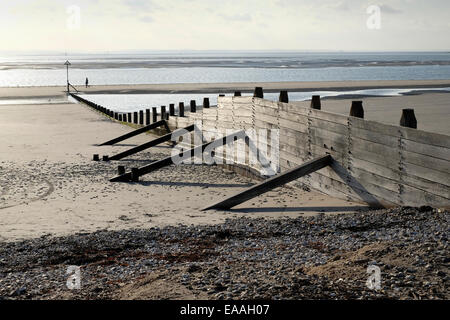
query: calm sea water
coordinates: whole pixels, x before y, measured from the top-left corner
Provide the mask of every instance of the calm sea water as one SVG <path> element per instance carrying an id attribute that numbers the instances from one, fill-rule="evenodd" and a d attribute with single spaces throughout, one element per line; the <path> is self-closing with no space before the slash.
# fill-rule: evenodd
<path id="1" fill-rule="evenodd" d="M 156 53 L 136 54 L 50 55 L 0 56 L 0 87 L 66 85 L 66 71 L 63 63 L 67 60 L 71 60 L 70 82 L 75 85 L 82 85 L 88 76 L 91 85 L 145 84 L 168 83 L 207 83 L 232 82 L 317 81 L 366 80 L 433 80 L 450 79 L 450 53 L 306 53 L 284 52 L 160 52 Z"/>

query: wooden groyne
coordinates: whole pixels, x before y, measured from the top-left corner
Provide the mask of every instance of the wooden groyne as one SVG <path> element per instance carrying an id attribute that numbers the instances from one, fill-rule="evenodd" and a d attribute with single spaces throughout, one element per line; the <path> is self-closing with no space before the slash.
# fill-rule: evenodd
<path id="1" fill-rule="evenodd" d="M 203 143 L 210 142 L 218 132 L 225 136 L 227 130 L 261 130 L 274 129 L 279 131 L 279 171 L 283 173 L 302 164 L 330 154 L 333 159 L 332 164 L 297 180 L 293 184 L 297 186 L 306 186 L 312 189 L 337 198 L 369 204 L 376 207 L 411 206 L 429 205 L 435 207 L 450 207 L 450 136 L 417 130 L 417 120 L 412 109 L 405 109 L 399 121 L 401 127 L 365 120 L 362 101 L 356 101 L 349 107 L 349 116 L 323 111 L 319 96 L 312 97 L 310 108 L 289 104 L 287 92 L 281 92 L 279 101 L 264 100 L 262 88 L 256 88 L 254 96 L 240 96 L 240 91 L 232 97 L 219 96 L 217 107 L 206 107 L 198 109 L 195 103 L 191 102 L 189 112 L 185 110 L 183 102 L 179 104 L 178 116 L 171 108 L 164 116 L 172 130 L 183 128 L 195 123 L 202 129 Z M 237 143 L 235 147 L 246 153 L 243 162 L 233 156 L 227 155 L 225 148 L 215 149 L 215 157 L 223 159 L 228 168 L 255 173 L 261 171 L 261 165 L 250 161 L 249 149 Z M 267 151 L 278 146 L 271 146 L 271 140 L 266 140 Z M 100 107 L 100 111 L 110 116 L 112 111 Z"/>

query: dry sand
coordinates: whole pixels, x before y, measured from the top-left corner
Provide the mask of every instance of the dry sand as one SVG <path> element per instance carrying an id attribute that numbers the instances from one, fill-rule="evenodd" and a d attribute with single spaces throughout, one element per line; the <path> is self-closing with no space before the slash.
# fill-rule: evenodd
<path id="1" fill-rule="evenodd" d="M 124 164 L 128 169 L 170 155 L 170 147 L 166 145 L 132 156 L 130 160 L 109 163 L 92 161 L 92 155 L 96 153 L 101 155 L 114 154 L 153 138 L 147 134 L 130 139 L 119 145 L 99 147 L 97 144 L 130 131 L 130 127 L 112 121 L 83 105 L 69 103 L 48 105 L 0 105 L 0 153 L 0 242 L 37 237 L 48 234 L 53 236 L 106 229 L 112 230 L 181 224 L 211 224 L 223 222 L 227 218 L 243 216 L 276 218 L 286 216 L 292 217 L 322 212 L 351 212 L 361 208 L 360 204 L 351 203 L 315 193 L 289 188 L 274 191 L 238 206 L 236 211 L 226 212 L 215 211 L 201 212 L 202 208 L 248 187 L 254 181 L 223 170 L 215 166 L 172 166 L 143 177 L 141 183 L 110 183 L 108 179 L 116 174 L 117 165 Z"/>

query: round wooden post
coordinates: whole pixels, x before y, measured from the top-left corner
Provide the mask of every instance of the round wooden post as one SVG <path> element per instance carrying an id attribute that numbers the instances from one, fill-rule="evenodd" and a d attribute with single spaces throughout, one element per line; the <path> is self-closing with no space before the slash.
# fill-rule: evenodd
<path id="1" fill-rule="evenodd" d="M 150 109 L 146 109 L 146 117 L 145 115 L 146 121 L 146 125 L 150 125 Z"/>
<path id="2" fill-rule="evenodd" d="M 109 161 L 109 156 L 107 155 L 103 155 L 103 161 L 107 161 L 105 162 Z"/>
<path id="3" fill-rule="evenodd" d="M 362 101 L 352 101 L 351 109 L 350 112 L 350 116 L 361 118 L 364 118 L 364 114 L 363 103 Z"/>
<path id="4" fill-rule="evenodd" d="M 140 110 L 139 113 L 139 124 L 142 125 L 144 124 L 144 114 L 143 110 Z"/>
<path id="5" fill-rule="evenodd" d="M 171 116 L 175 116 L 175 104 L 169 104 L 169 115 Z"/>
<path id="6" fill-rule="evenodd" d="M 134 124 L 138 124 L 138 112 L 134 112 L 134 122 L 133 120 Z"/>
<path id="7" fill-rule="evenodd" d="M 128 113 L 128 117 L 126 118 L 128 118 L 128 122 L 131 123 L 132 123 L 132 113 L 130 113 L 132 112 Z"/>
<path id="8" fill-rule="evenodd" d="M 185 116 L 184 107 L 184 102 L 180 102 L 179 105 L 179 115 L 180 117 L 184 117 Z"/>
<path id="9" fill-rule="evenodd" d="M 132 168 L 131 171 L 131 181 L 135 182 L 139 182 L 139 169 L 137 168 Z"/>
<path id="10" fill-rule="evenodd" d="M 242 96 L 241 91 L 235 91 L 234 96 Z"/>
<path id="11" fill-rule="evenodd" d="M 280 91 L 279 100 L 279 102 L 287 103 L 289 102 L 288 93 L 289 92 L 282 90 L 284 91 Z"/>
<path id="12" fill-rule="evenodd" d="M 156 123 L 158 121 L 157 118 L 157 109 L 158 108 L 154 107 L 152 109 L 152 123 Z"/>
<path id="13" fill-rule="evenodd" d="M 93 161 L 99 161 L 99 154 L 94 154 L 93 157 Z"/>
<path id="14" fill-rule="evenodd" d="M 407 127 L 417 129 L 417 118 L 416 120 L 414 109 L 403 109 L 402 114 L 402 116 L 400 122 L 400 126 L 405 127 Z"/>
<path id="15" fill-rule="evenodd" d="M 122 114 L 119 114 L 118 117 L 118 121 L 122 122 L 122 116 L 123 118 Z"/>
<path id="16" fill-rule="evenodd" d="M 263 92 L 263 88 L 261 87 L 256 87 L 254 93 L 254 97 L 261 98 L 265 97 L 264 96 Z"/>
<path id="17" fill-rule="evenodd" d="M 125 166 L 118 166 L 118 175 L 122 175 L 126 173 Z"/>
<path id="18" fill-rule="evenodd" d="M 191 100 L 190 103 L 190 110 L 192 113 L 196 113 L 196 100 Z"/>
<path id="19" fill-rule="evenodd" d="M 205 97 L 203 100 L 203 108 L 210 108 L 210 103 L 209 98 Z"/>
<path id="20" fill-rule="evenodd" d="M 161 106 L 161 120 L 166 120 L 166 106 Z"/>
<path id="21" fill-rule="evenodd" d="M 316 96 L 312 96 L 311 104 L 311 108 L 319 110 L 321 110 L 321 103 L 320 96 L 318 95 L 314 95 Z"/>

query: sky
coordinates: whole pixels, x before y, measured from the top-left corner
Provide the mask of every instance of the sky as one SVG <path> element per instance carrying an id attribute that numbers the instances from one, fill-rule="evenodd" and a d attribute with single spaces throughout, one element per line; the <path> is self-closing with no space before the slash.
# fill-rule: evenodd
<path id="1" fill-rule="evenodd" d="M 359 0 L 0 0 L 0 51 L 32 52 L 37 51 L 80 52 L 104 52 L 145 50 L 277 50 L 320 51 L 324 50 L 341 51 L 450 51 L 450 0 L 391 0 L 383 2 Z"/>

